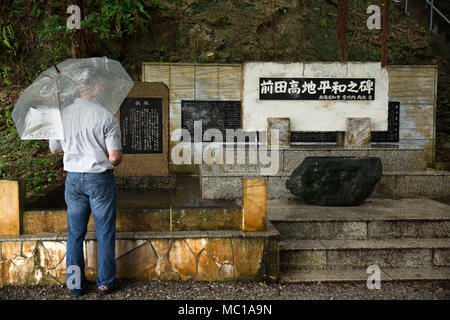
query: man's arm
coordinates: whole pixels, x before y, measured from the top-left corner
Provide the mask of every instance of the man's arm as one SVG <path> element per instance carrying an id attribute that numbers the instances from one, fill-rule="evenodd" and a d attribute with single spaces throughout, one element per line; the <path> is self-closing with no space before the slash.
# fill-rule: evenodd
<path id="1" fill-rule="evenodd" d="M 117 119 L 113 117 L 110 122 L 108 126 L 105 135 L 105 139 L 107 150 L 107 154 L 109 162 L 115 166 L 121 163 L 123 157 L 121 141 L 121 137 L 120 128 Z"/>
<path id="2" fill-rule="evenodd" d="M 49 140 L 49 148 L 51 153 L 54 154 L 63 153 L 63 150 L 61 144 L 59 140 Z"/>
<path id="3" fill-rule="evenodd" d="M 115 166 L 117 166 L 122 161 L 123 155 L 122 151 L 120 150 L 109 150 L 108 152 L 108 156 L 109 162 Z"/>

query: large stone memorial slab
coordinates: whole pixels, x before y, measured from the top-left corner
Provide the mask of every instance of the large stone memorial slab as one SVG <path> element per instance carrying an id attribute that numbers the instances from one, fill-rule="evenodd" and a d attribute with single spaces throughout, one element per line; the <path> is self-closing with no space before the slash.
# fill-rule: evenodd
<path id="1" fill-rule="evenodd" d="M 121 131 L 122 145 L 124 156 L 122 163 L 114 169 L 119 186 L 131 188 L 137 187 L 156 188 L 165 188 L 174 186 L 175 178 L 169 174 L 168 164 L 169 160 L 169 129 L 168 88 L 163 82 L 136 82 L 121 106 L 118 115 Z"/>
<path id="2" fill-rule="evenodd" d="M 381 67 L 380 63 L 372 62 L 365 63 L 351 62 L 344 64 L 331 62 L 297 63 L 251 62 L 243 64 L 243 81 L 242 104 L 243 129 L 247 131 L 266 130 L 266 118 L 277 117 L 284 117 L 290 119 L 292 131 L 326 132 L 346 131 L 346 118 L 371 118 L 371 131 L 386 131 L 388 127 L 388 95 L 389 83 L 387 69 Z"/>

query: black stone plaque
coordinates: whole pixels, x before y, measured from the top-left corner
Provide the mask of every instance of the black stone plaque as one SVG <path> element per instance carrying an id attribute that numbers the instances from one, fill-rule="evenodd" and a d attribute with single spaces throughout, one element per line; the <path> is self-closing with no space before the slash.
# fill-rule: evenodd
<path id="1" fill-rule="evenodd" d="M 128 154 L 145 154 L 162 153 L 163 143 L 162 102 L 162 98 L 125 98 L 120 108 L 120 120 L 122 144 L 123 153 Z"/>
<path id="2" fill-rule="evenodd" d="M 226 129 L 231 129 L 235 130 L 241 128 L 241 110 L 240 101 L 202 101 L 182 100 L 181 105 L 181 116 L 182 128 L 186 129 L 191 133 L 191 137 L 193 137 L 194 131 L 194 121 L 202 121 L 202 137 L 206 130 L 214 128 L 220 130 L 225 140 Z"/>
<path id="3" fill-rule="evenodd" d="M 259 78 L 259 100 L 322 100 L 345 101 L 351 100 L 354 101 L 366 101 L 375 99 L 375 78 Z"/>
<path id="4" fill-rule="evenodd" d="M 316 132 L 296 131 L 292 131 L 291 134 L 291 142 L 306 143 L 311 143 L 315 142 L 320 143 L 336 143 L 337 139 L 337 135 L 336 132 Z"/>
<path id="5" fill-rule="evenodd" d="M 391 101 L 393 102 L 389 102 L 388 117 L 388 131 L 375 131 L 371 133 L 371 142 L 399 142 L 399 136 L 400 102 L 395 101 Z"/>
<path id="6" fill-rule="evenodd" d="M 375 131 L 371 132 L 371 142 L 399 142 L 399 123 L 400 103 L 395 101 L 390 101 L 388 109 L 388 131 Z M 312 142 L 326 142 L 335 143 L 337 138 L 336 132 L 314 132 L 293 131 L 291 134 L 291 142 L 297 142 L 301 143 Z"/>

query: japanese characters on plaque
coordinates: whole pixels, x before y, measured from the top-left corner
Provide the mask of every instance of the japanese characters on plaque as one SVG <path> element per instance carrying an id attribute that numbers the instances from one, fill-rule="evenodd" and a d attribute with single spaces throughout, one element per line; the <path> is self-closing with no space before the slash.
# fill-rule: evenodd
<path id="1" fill-rule="evenodd" d="M 162 153 L 162 137 L 163 133 L 162 120 L 162 98 L 126 98 L 120 108 L 120 120 L 122 144 L 123 152 L 127 154 L 139 154 Z"/>
<path id="2" fill-rule="evenodd" d="M 375 100 L 375 78 L 259 78 L 259 99 L 262 100 L 350 100 Z"/>
<path id="3" fill-rule="evenodd" d="M 201 120 L 202 122 L 202 134 L 209 129 L 219 129 L 225 136 L 226 132 L 226 129 L 239 129 L 241 126 L 241 105 L 240 101 L 204 101 L 182 100 L 181 105 L 182 128 L 186 129 L 193 134 L 194 132 L 194 122 Z"/>

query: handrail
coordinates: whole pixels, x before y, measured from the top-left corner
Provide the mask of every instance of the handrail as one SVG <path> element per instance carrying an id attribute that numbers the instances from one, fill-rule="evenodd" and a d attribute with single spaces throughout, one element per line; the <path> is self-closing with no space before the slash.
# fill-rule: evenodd
<path id="1" fill-rule="evenodd" d="M 431 3 L 430 0 L 425 0 L 428 5 L 429 3 L 430 7 L 430 19 L 429 30 L 430 34 L 432 31 L 433 15 L 433 11 L 436 11 L 446 22 L 450 24 L 450 20 L 434 6 L 434 0 L 431 0 Z"/>

